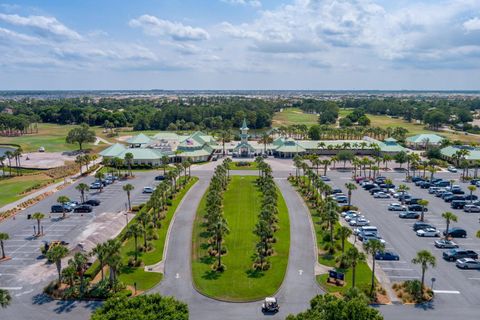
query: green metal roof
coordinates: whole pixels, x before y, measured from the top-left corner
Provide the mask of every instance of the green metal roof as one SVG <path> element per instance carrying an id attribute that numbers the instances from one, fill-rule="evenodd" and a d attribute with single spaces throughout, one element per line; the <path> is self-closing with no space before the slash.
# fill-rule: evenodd
<path id="1" fill-rule="evenodd" d="M 180 136 L 177 133 L 173 132 L 159 132 L 153 136 L 154 139 L 159 140 L 180 140 Z"/>
<path id="2" fill-rule="evenodd" d="M 276 149 L 277 152 L 281 152 L 296 153 L 305 152 L 306 150 L 306 149 L 297 144 L 293 145 L 283 145 Z"/>
<path id="3" fill-rule="evenodd" d="M 126 142 L 130 144 L 147 144 L 151 142 L 153 140 L 144 134 L 142 132 L 141 134 L 134 136 L 127 140 Z"/>
<path id="4" fill-rule="evenodd" d="M 116 157 L 122 152 L 125 150 L 126 150 L 126 148 L 123 144 L 117 143 L 116 143 L 101 151 L 99 154 L 104 157 Z"/>
<path id="5" fill-rule="evenodd" d="M 444 140 L 444 138 L 438 135 L 434 134 L 420 134 L 418 135 L 417 135 L 406 138 L 406 141 L 412 143 L 426 143 L 427 141 L 430 143 L 439 143 Z"/>
<path id="6" fill-rule="evenodd" d="M 446 147 L 441 149 L 441 154 L 447 157 L 451 157 L 455 155 L 455 153 L 459 150 L 465 149 L 469 151 L 469 154 L 465 156 L 465 159 L 468 160 L 475 161 L 480 160 L 480 149 L 471 147 L 451 146 Z"/>
<path id="7" fill-rule="evenodd" d="M 195 157 L 206 156 L 210 156 L 211 154 L 211 152 L 209 152 L 203 149 L 198 149 L 200 150 L 187 151 L 183 151 L 177 155 L 180 157 Z"/>
<path id="8" fill-rule="evenodd" d="M 255 152 L 256 149 L 249 143 L 247 142 L 241 142 L 232 150 L 237 151 L 241 148 L 248 148 L 249 150 L 250 151 Z"/>
<path id="9" fill-rule="evenodd" d="M 125 154 L 130 153 L 134 154 L 133 155 L 134 160 L 152 160 L 159 159 L 164 155 L 161 151 L 157 149 L 145 148 L 128 148 L 122 152 L 117 156 L 122 159 L 126 158 L 125 157 Z"/>
<path id="10" fill-rule="evenodd" d="M 384 142 L 391 143 L 395 142 L 396 144 L 397 140 L 394 138 L 390 137 L 386 139 L 385 138 Z"/>
<path id="11" fill-rule="evenodd" d="M 242 127 L 241 126 L 240 130 L 249 130 L 249 127 L 248 129 L 247 125 L 245 117 L 243 120 Z"/>

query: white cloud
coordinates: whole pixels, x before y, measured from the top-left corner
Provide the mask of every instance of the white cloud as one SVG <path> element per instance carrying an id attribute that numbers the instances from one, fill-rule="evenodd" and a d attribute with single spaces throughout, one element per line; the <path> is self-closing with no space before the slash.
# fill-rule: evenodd
<path id="1" fill-rule="evenodd" d="M 249 6 L 257 8 L 262 6 L 262 5 L 261 1 L 257 0 L 222 0 L 222 2 L 223 2 L 234 5 L 238 5 Z"/>
<path id="2" fill-rule="evenodd" d="M 480 30 L 480 18 L 476 17 L 464 22 L 463 25 L 466 31 L 476 31 Z"/>
<path id="3" fill-rule="evenodd" d="M 210 37 L 208 32 L 201 28 L 185 25 L 179 22 L 174 22 L 167 20 L 160 19 L 154 16 L 148 15 L 143 15 L 135 19 L 133 19 L 128 23 L 132 27 L 139 27 L 147 34 L 154 36 L 167 36 L 176 41 L 197 41 L 206 40 Z"/>
<path id="4" fill-rule="evenodd" d="M 2 38 L 7 39 L 10 41 L 14 41 L 26 44 L 37 44 L 41 43 L 40 39 L 24 34 L 13 31 L 8 29 L 2 28 L 0 26 L 0 39 Z"/>
<path id="5" fill-rule="evenodd" d="M 26 17 L 15 14 L 6 14 L 0 13 L 0 20 L 12 25 L 32 28 L 37 33 L 42 36 L 51 37 L 74 40 L 81 40 L 82 38 L 75 30 L 70 29 L 53 17 L 39 16 L 28 16 Z"/>

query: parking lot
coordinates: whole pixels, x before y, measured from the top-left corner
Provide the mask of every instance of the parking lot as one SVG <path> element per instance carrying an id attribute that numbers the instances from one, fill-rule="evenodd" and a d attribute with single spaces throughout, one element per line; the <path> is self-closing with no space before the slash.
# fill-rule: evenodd
<path id="1" fill-rule="evenodd" d="M 445 249 L 434 248 L 433 241 L 439 238 L 419 238 L 411 228 L 416 220 L 408 219 L 400 219 L 397 211 L 388 211 L 387 208 L 390 203 L 399 201 L 393 198 L 387 199 L 375 199 L 372 195 L 357 184 L 358 189 L 353 192 L 352 204 L 358 206 L 359 210 L 369 220 L 371 225 L 378 227 L 380 236 L 386 241 L 386 250 L 396 252 L 400 257 L 400 261 L 377 261 L 391 282 L 398 282 L 413 279 L 421 279 L 421 269 L 419 265 L 415 265 L 410 262 L 418 251 L 425 249 L 433 253 L 437 260 L 437 266 L 428 270 L 426 276 L 426 285 L 431 286 L 434 277 L 433 288 L 436 294 L 436 303 L 453 303 L 456 307 L 478 305 L 480 301 L 480 270 L 461 270 L 456 267 L 454 262 L 447 262 L 442 258 L 442 254 Z M 454 241 L 463 249 L 470 249 L 480 253 L 480 240 L 474 236 L 480 228 L 478 213 L 468 213 L 450 208 L 450 204 L 428 193 L 428 189 L 422 189 L 411 183 L 404 183 L 405 173 L 399 172 L 382 172 L 382 175 L 392 180 L 394 185 L 405 184 L 410 188 L 409 192 L 412 196 L 424 199 L 429 201 L 428 209 L 424 220 L 443 232 L 447 226 L 441 214 L 447 211 L 455 213 L 458 217 L 458 223 L 452 223 L 450 227 L 463 227 L 469 235 L 464 239 L 455 238 Z M 331 185 L 342 189 L 346 193 L 345 183 L 351 181 L 351 172 L 340 173 L 332 170 L 328 175 L 332 180 Z M 447 172 L 439 172 L 436 176 L 447 180 L 454 179 L 468 195 L 468 183 L 462 183 L 458 182 L 459 175 Z M 473 193 L 478 195 L 478 190 Z"/>
<path id="2" fill-rule="evenodd" d="M 92 177 L 87 177 L 71 185 L 16 215 L 15 219 L 10 219 L 0 224 L 0 232 L 7 232 L 11 238 L 5 242 L 5 253 L 13 259 L 0 263 L 0 288 L 11 290 L 14 296 L 19 296 L 33 292 L 37 283 L 43 286 L 45 279 L 56 276 L 55 265 L 45 265 L 46 260 L 41 258 L 40 248 L 44 243 L 54 240 L 62 240 L 68 242 L 70 250 L 75 247 L 86 230 L 99 215 L 105 214 L 122 215 L 126 207 L 127 199 L 123 186 L 128 183 L 132 184 L 135 188 L 131 193 L 132 205 L 143 203 L 147 201 L 151 194 L 142 194 L 143 186 L 156 186 L 160 182 L 153 180 L 157 172 L 144 172 L 136 174 L 135 178 L 124 181 L 119 181 L 107 186 L 100 192 L 96 190 L 90 190 L 87 195 L 87 199 L 97 199 L 101 201 L 100 205 L 93 208 L 93 213 L 67 213 L 67 219 L 61 219 L 62 213 L 50 213 L 50 207 L 55 204 L 58 197 L 64 195 L 75 201 L 80 201 L 80 192 L 74 188 L 81 182 L 88 184 L 96 180 Z M 44 236 L 34 237 L 34 229 L 37 225 L 36 220 L 28 220 L 26 216 L 37 212 L 45 213 L 45 218 L 41 222 L 43 228 Z"/>

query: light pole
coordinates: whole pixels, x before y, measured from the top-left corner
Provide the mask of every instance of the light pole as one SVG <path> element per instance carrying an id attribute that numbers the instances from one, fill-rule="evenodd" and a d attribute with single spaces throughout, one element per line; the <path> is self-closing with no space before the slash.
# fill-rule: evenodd
<path id="1" fill-rule="evenodd" d="M 436 278 L 434 277 L 431 278 L 431 284 L 432 282 L 431 286 L 432 292 L 434 289 L 433 290 L 434 287 L 434 283 L 436 280 Z"/>

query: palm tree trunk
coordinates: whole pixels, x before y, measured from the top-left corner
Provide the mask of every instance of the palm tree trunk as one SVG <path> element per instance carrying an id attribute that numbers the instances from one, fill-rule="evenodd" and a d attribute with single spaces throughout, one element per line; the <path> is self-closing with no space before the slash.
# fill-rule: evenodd
<path id="1" fill-rule="evenodd" d="M 372 296 L 374 291 L 375 281 L 375 253 L 373 256 L 372 270 L 371 287 L 370 292 L 370 296 Z"/>
<path id="2" fill-rule="evenodd" d="M 135 246 L 134 251 L 135 258 L 135 262 L 137 262 L 138 253 L 137 250 L 138 250 L 137 235 L 135 235 L 134 238 L 134 242 Z"/>
<path id="3" fill-rule="evenodd" d="M 58 283 L 61 283 L 61 259 L 59 259 L 56 261 L 56 265 L 58 274 Z"/>
<path id="4" fill-rule="evenodd" d="M 5 259 L 6 255 L 5 257 L 4 245 L 3 241 L 0 241 L 0 245 L 2 252 L 2 259 Z"/>
<path id="5" fill-rule="evenodd" d="M 426 272 L 425 268 L 422 268 L 422 272 L 421 283 L 421 291 L 423 295 L 424 282 L 425 276 L 425 270 Z"/>
<path id="6" fill-rule="evenodd" d="M 356 265 L 352 265 L 352 288 L 355 288 L 356 272 L 355 273 L 356 269 Z"/>

